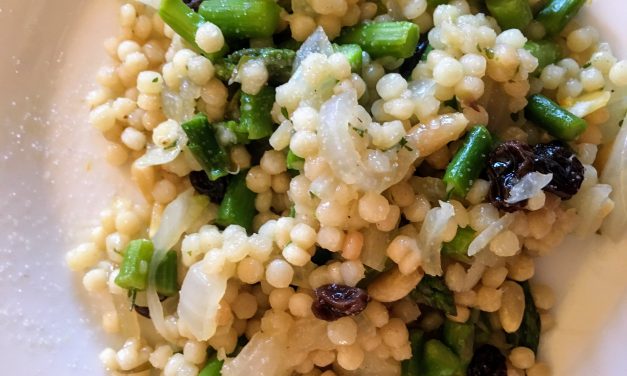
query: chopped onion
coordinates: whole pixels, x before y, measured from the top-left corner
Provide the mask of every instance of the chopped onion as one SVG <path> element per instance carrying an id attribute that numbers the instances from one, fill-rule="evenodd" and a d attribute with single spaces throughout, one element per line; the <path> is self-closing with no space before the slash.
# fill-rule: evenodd
<path id="1" fill-rule="evenodd" d="M 552 179 L 553 175 L 552 173 L 544 174 L 534 171 L 524 175 L 522 179 L 512 187 L 509 198 L 504 202 L 511 204 L 513 204 L 533 197 L 539 193 L 545 186 L 549 184 Z"/>
<path id="2" fill-rule="evenodd" d="M 286 358 L 285 354 L 286 350 L 287 340 L 285 335 L 274 335 L 258 332 L 249 341 L 235 358 L 226 360 L 221 370 L 221 376 L 289 376 L 292 372 L 285 364 Z"/>
<path id="3" fill-rule="evenodd" d="M 146 167 L 154 165 L 161 165 L 166 164 L 175 160 L 182 151 L 182 147 L 186 145 L 187 139 L 185 136 L 184 142 L 177 142 L 175 146 L 167 149 L 162 148 L 153 144 L 148 145 L 146 153 L 135 162 L 139 167 Z"/>
<path id="4" fill-rule="evenodd" d="M 380 272 L 384 270 L 387 257 L 385 250 L 386 250 L 390 242 L 390 236 L 388 232 L 383 232 L 377 229 L 375 225 L 371 225 L 363 231 L 364 239 L 363 246 L 360 258 L 362 263 L 367 266 Z"/>
<path id="5" fill-rule="evenodd" d="M 488 227 L 478 234 L 470 244 L 468 250 L 468 256 L 473 256 L 486 247 L 494 237 L 507 228 L 514 222 L 515 216 L 519 213 L 507 213 L 498 220 L 488 226 Z"/>
<path id="6" fill-rule="evenodd" d="M 326 34 L 320 25 L 305 41 L 296 52 L 296 56 L 293 65 L 293 72 L 295 72 L 307 56 L 313 53 L 318 53 L 329 56 L 333 53 L 333 48 Z"/>
<path id="7" fill-rule="evenodd" d="M 355 141 L 352 137 L 361 137 L 351 130 L 352 125 L 361 127 L 364 120 L 359 117 L 365 111 L 357 102 L 356 92 L 348 91 L 334 96 L 322 105 L 320 112 L 320 123 L 318 134 L 321 149 L 320 153 L 328 162 L 338 178 L 347 184 L 355 185 L 364 191 L 370 191 L 381 192 L 402 179 L 418 156 L 416 148 L 403 148 L 382 154 L 389 163 L 389 167 L 382 172 L 375 172 L 370 166 L 375 162 L 371 159 L 377 157 L 370 154 L 364 142 Z"/>
<path id="8" fill-rule="evenodd" d="M 579 117 L 584 117 L 592 113 L 597 110 L 606 106 L 610 99 L 611 95 L 610 91 L 599 91 L 596 92 L 585 94 L 573 100 L 572 104 L 566 103 L 564 107 L 570 112 Z"/>
<path id="9" fill-rule="evenodd" d="M 224 267 L 220 273 L 205 273 L 204 268 L 204 263 L 210 261 L 204 260 L 192 265 L 188 271 L 182 284 L 177 312 L 181 321 L 189 332 L 199 341 L 205 341 L 214 335 L 217 327 L 216 316 L 220 306 L 220 302 L 226 290 L 227 282 L 233 272 L 233 267 Z"/>
<path id="10" fill-rule="evenodd" d="M 140 329 L 138 319 L 136 314 L 132 312 L 129 299 L 124 295 L 113 295 L 113 303 L 118 316 L 118 321 L 120 325 L 120 333 L 126 338 L 140 338 Z M 105 294 L 109 296 L 108 300 L 111 299 L 111 294 Z M 101 296 L 103 300 L 108 298 Z"/>
<path id="11" fill-rule="evenodd" d="M 605 184 L 596 184 L 589 188 L 581 190 L 567 202 L 569 206 L 576 208 L 578 217 L 578 222 L 574 231 L 576 234 L 584 236 L 594 234 L 600 227 L 607 212 L 604 212 L 604 205 L 609 198 L 612 191 L 612 186 Z M 607 233 L 612 234 L 617 240 L 625 232 L 625 227 L 620 227 L 612 230 L 616 231 Z M 619 212 L 613 221 L 618 222 L 610 222 L 613 226 L 616 223 L 624 223 L 624 215 Z"/>
<path id="12" fill-rule="evenodd" d="M 308 353 L 317 350 L 333 350 L 335 347 L 327 335 L 327 330 L 328 322 L 311 317 L 296 320 L 289 328 L 288 337 L 288 345 L 289 351 L 296 353 Z M 298 364 L 294 364 L 296 367 Z"/>
<path id="13" fill-rule="evenodd" d="M 610 156 L 601 175 L 601 182 L 611 185 L 613 188 L 610 198 L 614 201 L 615 207 L 605 220 L 602 227 L 602 233 L 606 234 L 614 240 L 622 238 L 627 227 L 627 125 L 624 125 L 620 130 L 614 142 Z"/>
<path id="14" fill-rule="evenodd" d="M 463 291 L 468 291 L 472 289 L 481 279 L 486 268 L 485 264 L 477 260 L 476 259 L 467 271 L 464 280 L 464 286 Z M 484 251 L 479 254 L 485 253 Z"/>
<path id="15" fill-rule="evenodd" d="M 196 109 L 196 99 L 200 97 L 202 89 L 185 78 L 181 83 L 178 93 L 166 87 L 161 95 L 162 99 L 164 113 L 169 119 L 173 119 L 180 123 L 182 123 L 190 119 L 194 116 Z"/>
<path id="16" fill-rule="evenodd" d="M 167 205 L 162 214 L 159 228 L 152 239 L 154 244 L 155 252 L 151 260 L 149 274 L 147 293 L 147 301 L 152 320 L 158 333 L 168 340 L 174 342 L 167 332 L 164 318 L 163 309 L 156 290 L 155 283 L 156 270 L 166 252 L 172 248 L 179 240 L 182 234 L 189 228 L 208 205 L 209 201 L 206 196 L 198 195 L 194 196 L 194 190 L 191 188 L 180 194 L 177 198 Z"/>
<path id="17" fill-rule="evenodd" d="M 427 214 L 422 226 L 418 237 L 419 247 L 422 251 L 423 259 L 422 269 L 429 275 L 442 275 L 442 269 L 440 255 L 443 233 L 446 228 L 449 221 L 454 216 L 455 212 L 454 207 L 450 204 L 446 202 L 440 201 L 440 207 L 432 208 Z"/>
<path id="18" fill-rule="evenodd" d="M 606 107 L 609 113 L 609 119 L 599 127 L 603 135 L 602 143 L 611 143 L 617 136 L 622 127 L 620 125 L 624 120 L 627 113 L 627 86 L 619 87 L 614 87 L 610 86 L 605 89 L 612 89 L 611 97 Z"/>

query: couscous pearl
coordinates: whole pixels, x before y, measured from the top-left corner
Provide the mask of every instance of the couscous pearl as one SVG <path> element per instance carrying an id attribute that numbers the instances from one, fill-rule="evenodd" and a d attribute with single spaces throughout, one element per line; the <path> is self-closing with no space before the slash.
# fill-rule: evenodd
<path id="1" fill-rule="evenodd" d="M 296 14 L 291 15 L 289 19 L 290 28 L 292 35 L 293 39 L 297 41 L 303 41 L 314 31 L 316 27 L 316 22 L 312 18 L 308 16 L 303 14 Z"/>
<path id="2" fill-rule="evenodd" d="M 156 182 L 151 192 L 152 196 L 157 203 L 166 204 L 172 201 L 176 197 L 177 191 L 176 186 L 170 181 L 166 179 L 163 179 Z"/>
<path id="3" fill-rule="evenodd" d="M 363 361 L 365 355 L 363 351 L 358 344 L 354 344 L 349 346 L 342 346 L 338 348 L 337 361 L 338 365 L 347 370 L 355 370 L 359 368 Z"/>
<path id="4" fill-rule="evenodd" d="M 357 335 L 357 325 L 353 319 L 349 317 L 343 317 L 339 319 L 331 322 L 327 325 L 327 334 L 331 342 L 336 345 L 350 345 L 354 343 L 356 339 Z"/>
<path id="5" fill-rule="evenodd" d="M 288 287 L 292 280 L 294 273 L 293 269 L 285 260 L 277 259 L 270 262 L 266 268 L 265 278 L 268 283 L 274 287 L 279 288 Z"/>
<path id="6" fill-rule="evenodd" d="M 141 51 L 141 47 L 137 42 L 129 40 L 125 40 L 120 43 L 117 47 L 117 56 L 120 61 L 125 61 L 128 56 L 132 53 Z"/>
<path id="7" fill-rule="evenodd" d="M 593 67 L 589 67 L 581 71 L 580 76 L 580 80 L 584 90 L 588 92 L 596 91 L 604 87 L 605 81 L 603 75 L 599 70 Z"/>
<path id="8" fill-rule="evenodd" d="M 260 167 L 267 173 L 272 175 L 276 175 L 286 171 L 287 170 L 286 163 L 286 159 L 283 153 L 279 151 L 274 150 L 270 150 L 265 152 L 260 161 Z"/>
<path id="9" fill-rule="evenodd" d="M 457 84 L 463 77 L 464 72 L 462 64 L 458 61 L 454 59 L 449 57 L 445 57 L 437 63 L 433 71 L 433 77 L 436 82 L 441 85 L 447 87 L 451 87 Z"/>
<path id="10" fill-rule="evenodd" d="M 160 73 L 152 71 L 144 71 L 139 73 L 137 80 L 137 88 L 140 93 L 149 94 L 157 94 L 161 93 L 163 86 L 164 81 Z"/>
<path id="11" fill-rule="evenodd" d="M 613 84 L 620 86 L 627 86 L 627 60 L 621 60 L 612 66 L 609 72 L 609 77 Z"/>
<path id="12" fill-rule="evenodd" d="M 254 284 L 258 282 L 262 279 L 264 271 L 263 264 L 259 261 L 251 257 L 247 257 L 239 262 L 237 266 L 237 274 L 239 279 L 243 282 L 249 284 Z"/>
<path id="13" fill-rule="evenodd" d="M 240 319 L 248 319 L 254 316 L 257 310 L 257 300 L 254 295 L 244 292 L 240 293 L 231 305 L 231 308 L 236 317 Z"/>
<path id="14" fill-rule="evenodd" d="M 249 94 L 254 95 L 258 93 L 268 80 L 269 74 L 263 62 L 259 60 L 250 60 L 241 65 L 238 72 L 238 79 L 242 85 L 241 87 L 243 92 Z"/>
<path id="15" fill-rule="evenodd" d="M 295 266 L 304 266 L 310 260 L 311 256 L 308 252 L 294 243 L 290 243 L 285 246 L 282 252 L 282 254 L 286 261 Z"/>
<path id="16" fill-rule="evenodd" d="M 246 184 L 248 188 L 252 191 L 256 193 L 260 193 L 265 191 L 269 189 L 271 185 L 271 176 L 267 173 L 259 166 L 251 167 L 246 176 Z"/>
<path id="17" fill-rule="evenodd" d="M 529 376 L 551 376 L 552 374 L 551 370 L 549 366 L 543 363 L 536 363 L 531 367 L 527 370 L 526 375 Z"/>
<path id="18" fill-rule="evenodd" d="M 212 53 L 220 51 L 224 45 L 224 37 L 219 27 L 214 24 L 210 22 L 204 22 L 198 29 L 195 36 L 195 41 L 199 47 L 203 50 L 208 53 Z"/>
<path id="19" fill-rule="evenodd" d="M 342 231 L 336 227 L 322 227 L 319 231 L 317 235 L 317 242 L 320 247 L 327 249 L 331 251 L 336 252 L 340 250 L 343 244 L 345 235 L 343 231 Z"/>
<path id="20" fill-rule="evenodd" d="M 508 358 L 514 367 L 521 369 L 529 369 L 534 365 L 535 361 L 535 356 L 534 351 L 526 347 L 516 347 L 511 350 Z"/>
<path id="21" fill-rule="evenodd" d="M 128 158 L 128 154 L 127 149 L 123 146 L 119 144 L 115 143 L 108 143 L 105 157 L 108 163 L 112 165 L 117 166 L 124 164 Z"/>
<path id="22" fill-rule="evenodd" d="M 121 139 L 122 143 L 128 147 L 129 149 L 138 151 L 144 148 L 146 144 L 146 137 L 144 133 L 137 130 L 131 127 L 126 127 L 121 135 Z"/>
<path id="23" fill-rule="evenodd" d="M 116 120 L 116 114 L 111 107 L 111 106 L 108 102 L 97 107 L 90 111 L 89 118 L 89 123 L 96 128 L 102 132 L 106 132 L 114 127 Z"/>
<path id="24" fill-rule="evenodd" d="M 402 92 L 406 90 L 408 85 L 406 80 L 398 73 L 391 73 L 385 75 L 377 82 L 376 87 L 377 92 L 382 99 L 387 100 L 396 98 L 400 96 Z"/>
<path id="25" fill-rule="evenodd" d="M 188 76 L 192 82 L 198 85 L 204 85 L 213 77 L 214 73 L 214 66 L 210 60 L 202 56 L 194 56 L 188 60 L 187 66 L 188 70 Z"/>
<path id="26" fill-rule="evenodd" d="M 584 51 L 590 47 L 598 38 L 598 34 L 594 28 L 590 27 L 586 27 L 575 30 L 568 34 L 567 41 L 567 45 L 570 50 L 574 52 L 579 53 Z"/>
<path id="27" fill-rule="evenodd" d="M 359 201 L 359 207 L 358 205 L 359 214 L 363 219 L 371 223 L 374 223 L 382 221 L 386 218 L 390 209 L 389 203 L 385 197 L 375 192 L 367 192 Z"/>

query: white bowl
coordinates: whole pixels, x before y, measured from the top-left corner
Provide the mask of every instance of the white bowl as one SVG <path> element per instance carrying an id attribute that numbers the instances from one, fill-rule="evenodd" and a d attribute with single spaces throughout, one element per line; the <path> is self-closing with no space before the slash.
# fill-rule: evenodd
<path id="1" fill-rule="evenodd" d="M 95 224 L 98 212 L 117 194 L 137 196 L 137 192 L 128 186 L 125 175 L 115 168 L 108 166 L 101 158 L 105 143 L 86 123 L 87 109 L 83 102 L 84 95 L 95 86 L 95 71 L 108 60 L 102 46 L 104 38 L 117 34 L 117 2 L 108 0 L 72 1 L 3 0 L 0 4 L 0 119 L 0 241 L 0 344 L 1 374 L 24 375 L 100 375 L 105 373 L 98 359 L 99 351 L 106 346 L 108 340 L 100 328 L 99 319 L 83 302 L 85 296 L 76 277 L 65 268 L 64 252 L 88 237 L 89 228 Z M 627 346 L 627 272 L 627 243 L 612 244 L 596 238 L 586 243 L 572 239 L 540 263 L 538 277 L 555 287 L 558 301 L 555 311 L 557 327 L 543 337 L 541 357 L 552 364 L 556 375 L 627 375 L 627 359 L 623 351 Z M 601 29 L 603 39 L 610 41 L 618 58 L 627 58 L 627 37 L 624 26 L 627 4 L 620 0 L 597 1 L 585 8 L 584 18 Z"/>

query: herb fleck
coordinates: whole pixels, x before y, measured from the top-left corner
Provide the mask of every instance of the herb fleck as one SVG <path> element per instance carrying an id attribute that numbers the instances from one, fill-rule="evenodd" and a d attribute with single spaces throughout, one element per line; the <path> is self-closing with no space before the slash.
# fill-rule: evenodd
<path id="1" fill-rule="evenodd" d="M 356 127 L 352 127 L 352 128 L 359 136 L 363 138 L 367 131 L 366 129 L 361 129 Z"/>

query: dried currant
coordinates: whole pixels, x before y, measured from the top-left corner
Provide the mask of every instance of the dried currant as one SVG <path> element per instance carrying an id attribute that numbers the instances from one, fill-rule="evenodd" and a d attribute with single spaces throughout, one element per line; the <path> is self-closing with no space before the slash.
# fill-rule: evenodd
<path id="1" fill-rule="evenodd" d="M 476 350 L 470 363 L 467 369 L 466 376 L 507 376 L 507 370 L 506 359 L 499 349 L 491 345 L 487 344 L 480 347 Z"/>
<path id="2" fill-rule="evenodd" d="M 183 0 L 186 5 L 190 8 L 197 12 L 201 3 L 204 0 Z"/>
<path id="3" fill-rule="evenodd" d="M 510 212 L 524 208 L 526 204 L 526 200 L 511 204 L 506 202 L 510 195 L 510 191 L 523 176 L 530 172 L 534 171 L 534 156 L 533 151 L 529 145 L 515 140 L 510 140 L 496 147 L 489 155 L 487 172 L 490 182 L 489 198 L 493 205 L 502 210 Z"/>
<path id="4" fill-rule="evenodd" d="M 222 200 L 225 194 L 227 186 L 227 179 L 223 178 L 218 179 L 214 181 L 209 180 L 207 174 L 203 171 L 192 171 L 189 175 L 190 183 L 198 193 L 208 196 L 212 202 L 219 204 Z"/>
<path id="5" fill-rule="evenodd" d="M 570 147 L 566 144 L 560 141 L 553 141 L 548 143 L 535 145 L 533 149 L 534 155 L 534 169 L 543 174 L 552 173 L 553 177 L 549 184 L 544 189 L 545 191 L 550 192 L 563 199 L 567 200 L 577 193 L 581 186 L 584 176 L 584 167 Z"/>
<path id="6" fill-rule="evenodd" d="M 312 312 L 319 319 L 327 321 L 334 321 L 345 316 L 354 316 L 362 312 L 366 307 L 370 299 L 366 291 L 360 288 L 337 284 L 326 284 L 315 289 L 315 294 L 316 298 L 312 304 Z"/>

